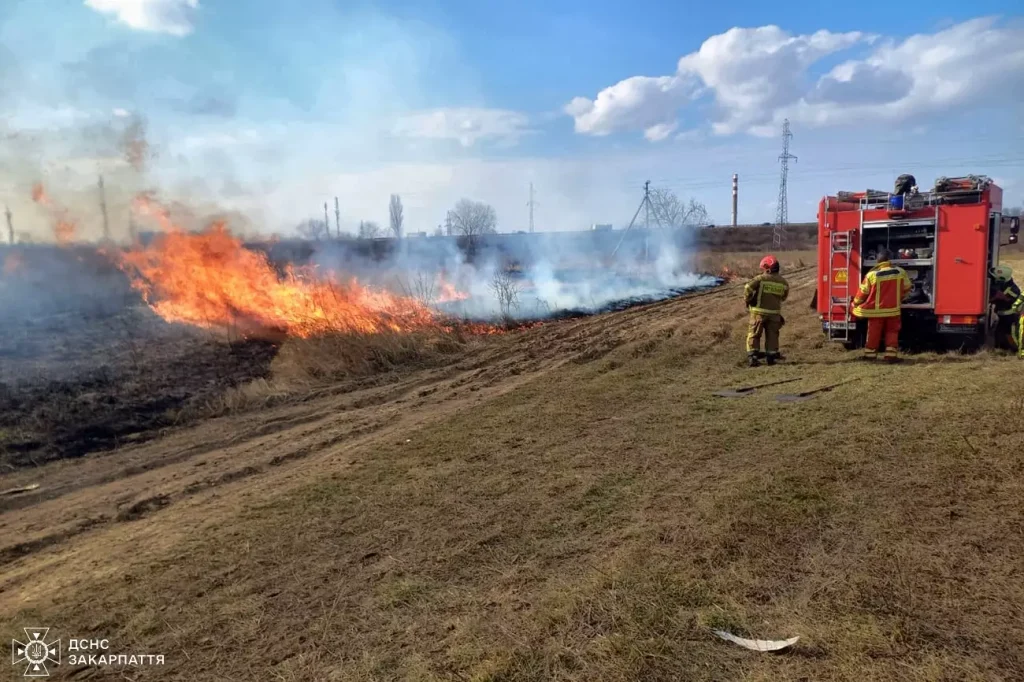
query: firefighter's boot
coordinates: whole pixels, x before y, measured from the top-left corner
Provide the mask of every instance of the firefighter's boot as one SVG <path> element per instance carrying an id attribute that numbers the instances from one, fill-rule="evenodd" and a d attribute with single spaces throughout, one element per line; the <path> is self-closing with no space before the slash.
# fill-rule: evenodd
<path id="1" fill-rule="evenodd" d="M 770 366 L 775 365 L 778 358 L 778 353 L 766 353 L 766 364 Z"/>
<path id="2" fill-rule="evenodd" d="M 756 367 L 761 366 L 757 356 L 757 352 L 748 353 L 748 367 Z"/>

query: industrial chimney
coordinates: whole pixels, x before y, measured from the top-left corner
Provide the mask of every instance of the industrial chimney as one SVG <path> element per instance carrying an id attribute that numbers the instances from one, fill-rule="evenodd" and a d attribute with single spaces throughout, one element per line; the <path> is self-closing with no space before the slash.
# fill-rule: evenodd
<path id="1" fill-rule="evenodd" d="M 737 227 L 737 217 L 738 195 L 738 175 L 733 173 L 732 180 L 732 226 Z"/>

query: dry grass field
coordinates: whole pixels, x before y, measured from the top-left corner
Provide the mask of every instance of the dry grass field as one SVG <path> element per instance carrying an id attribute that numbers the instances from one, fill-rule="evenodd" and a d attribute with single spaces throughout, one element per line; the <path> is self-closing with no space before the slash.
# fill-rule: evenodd
<path id="1" fill-rule="evenodd" d="M 19 638 L 25 626 L 49 626 L 60 636 L 109 639 L 112 653 L 165 654 L 166 665 L 125 669 L 59 666 L 54 680 L 463 680 L 470 681 L 787 680 L 1024 680 L 1024 453 L 1018 416 L 1024 409 L 1024 364 L 1004 353 L 914 355 L 898 366 L 868 364 L 824 340 L 812 309 L 813 252 L 782 257 L 793 290 L 782 335 L 786 361 L 776 367 L 744 368 L 745 313 L 739 280 L 713 291 L 606 315 L 557 322 L 473 340 L 406 364 L 380 363 L 374 376 L 332 376 L 324 353 L 280 351 L 269 374 L 210 407 L 214 416 L 113 451 L 4 472 L 0 490 L 39 483 L 39 489 L 0 497 L 0 635 Z M 754 653 L 715 638 L 712 627 L 761 638 L 802 638 L 785 654 Z M 784 379 L 796 381 L 733 399 L 714 397 L 712 391 Z M 709 265 L 745 272 L 761 255 L 717 253 Z M 804 402 L 782 403 L 775 396 L 843 383 Z M 306 356 L 318 358 L 315 372 L 295 367 Z"/>

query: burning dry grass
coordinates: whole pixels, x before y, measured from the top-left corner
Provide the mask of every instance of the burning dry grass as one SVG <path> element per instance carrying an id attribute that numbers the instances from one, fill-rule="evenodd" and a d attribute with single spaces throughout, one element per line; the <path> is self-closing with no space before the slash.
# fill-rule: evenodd
<path id="1" fill-rule="evenodd" d="M 792 272 L 793 296 L 782 343 L 789 359 L 775 368 L 742 369 L 745 315 L 738 283 L 704 295 L 613 315 L 548 325 L 451 376 L 415 385 L 415 391 L 435 391 L 418 403 L 406 391 L 361 410 L 326 399 L 267 413 L 258 425 L 300 424 L 253 442 L 248 460 L 225 448 L 236 467 L 258 467 L 258 456 L 306 456 L 287 473 L 223 487 L 214 494 L 82 537 L 69 549 L 11 564 L 0 604 L 18 612 L 4 635 L 29 622 L 53 623 L 65 631 L 167 654 L 168 666 L 131 671 L 137 679 L 198 680 L 211 671 L 236 680 L 420 680 L 531 681 L 906 680 L 1024 680 L 1024 635 L 1019 548 L 1024 539 L 1024 458 L 1013 416 L 1023 403 L 1019 362 L 1005 355 L 918 355 L 900 367 L 868 365 L 822 340 L 816 317 L 807 308 L 814 276 Z M 712 637 L 710 626 L 758 637 L 803 637 L 792 653 L 775 657 L 745 651 Z M 734 400 L 712 397 L 711 390 L 785 378 L 799 381 Z M 805 403 L 779 404 L 773 395 L 819 387 L 852 378 L 859 380 Z M 599 341 L 608 348 L 578 363 L 533 364 L 545 351 L 562 357 Z M 475 389 L 481 400 L 446 403 L 442 391 Z M 519 373 L 500 378 L 505 390 L 486 389 L 504 361 Z M 361 435 L 352 439 L 339 423 L 349 413 Z M 205 468 L 217 451 L 197 435 Z M 244 434 L 243 422 L 225 421 L 216 428 Z M 365 436 L 369 419 L 388 423 Z M 174 475 L 198 468 L 188 461 Z"/>
<path id="2" fill-rule="evenodd" d="M 70 216 L 68 210 L 56 204 L 50 197 L 41 183 L 36 183 L 32 190 L 32 200 L 45 209 L 49 215 L 54 236 L 58 245 L 63 246 L 70 245 L 75 239 L 77 235 L 77 223 Z"/>
<path id="3" fill-rule="evenodd" d="M 284 273 L 277 272 L 263 253 L 245 248 L 240 239 L 229 232 L 224 224 L 216 223 L 201 233 L 186 233 L 172 226 L 151 245 L 113 254 L 132 279 L 132 284 L 163 319 L 208 328 L 234 328 L 246 336 L 279 333 L 293 337 L 307 337 L 336 333 L 344 334 L 413 331 L 437 325 L 439 320 L 433 311 L 417 300 L 362 286 L 353 277 L 344 282 L 332 276 L 320 277 L 311 270 L 287 266 Z"/>

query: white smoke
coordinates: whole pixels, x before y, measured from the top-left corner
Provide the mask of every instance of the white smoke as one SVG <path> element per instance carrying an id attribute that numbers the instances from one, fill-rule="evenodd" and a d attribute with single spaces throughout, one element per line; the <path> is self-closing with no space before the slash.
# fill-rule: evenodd
<path id="1" fill-rule="evenodd" d="M 451 316 L 477 320 L 491 320 L 505 316 L 520 320 L 539 319 L 566 313 L 595 313 L 632 304 L 665 299 L 685 291 L 717 285 L 718 278 L 693 272 L 693 229 L 642 231 L 514 235 L 492 235 L 475 244 L 472 260 L 466 257 L 464 241 L 446 237 L 408 238 L 395 242 L 323 242 L 310 259 L 320 272 L 350 275 L 371 286 L 381 286 L 400 294 L 413 296 Z M 500 290 L 513 291 L 514 305 L 503 309 Z M 445 299 L 443 286 L 452 285 L 465 299 Z M 374 247 L 390 253 L 368 253 Z"/>

